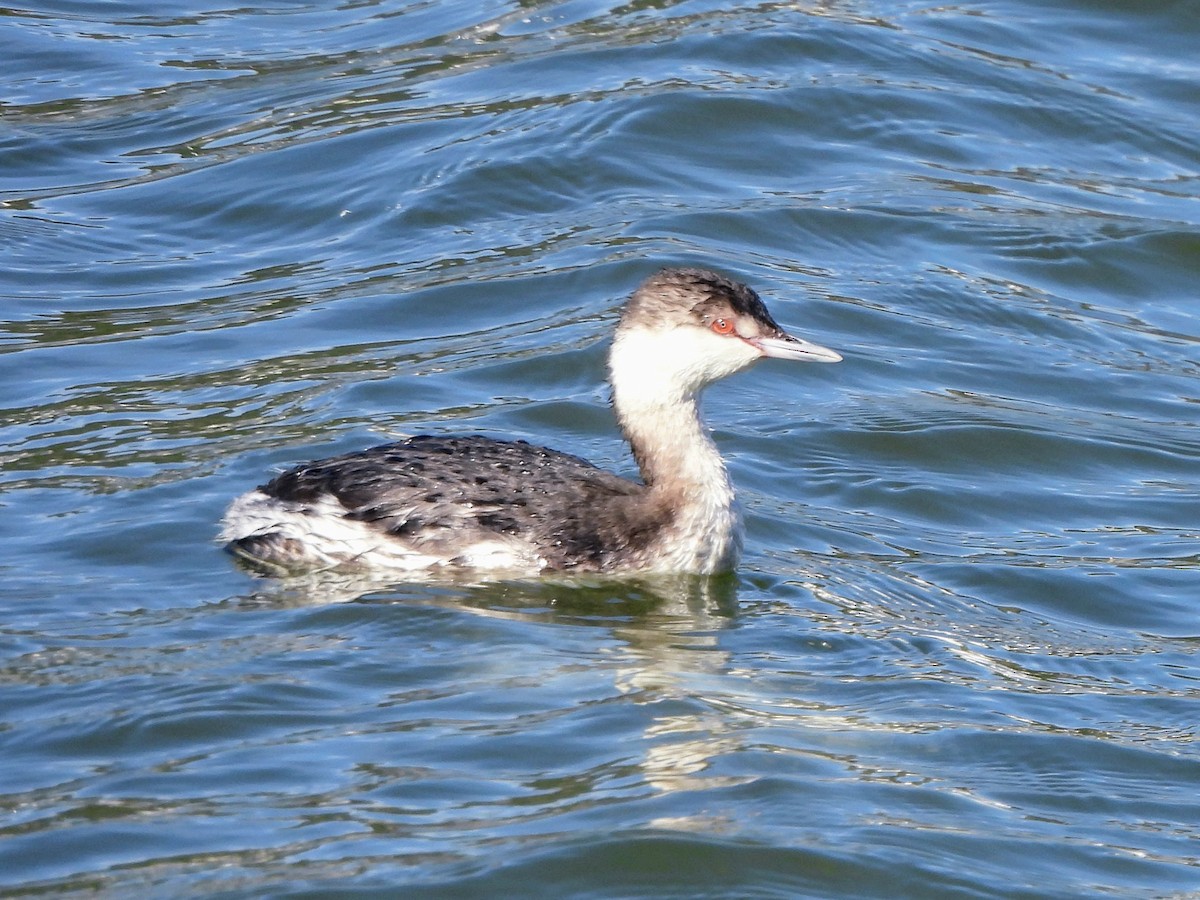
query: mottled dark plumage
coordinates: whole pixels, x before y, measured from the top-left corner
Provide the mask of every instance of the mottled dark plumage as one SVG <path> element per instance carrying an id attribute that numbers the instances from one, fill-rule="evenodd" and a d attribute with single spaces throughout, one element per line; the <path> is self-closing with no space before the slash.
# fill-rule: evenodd
<path id="1" fill-rule="evenodd" d="M 503 441 L 477 436 L 420 436 L 303 465 L 279 475 L 257 490 L 281 501 L 306 505 L 332 495 L 345 509 L 345 518 L 362 522 L 383 533 L 407 539 L 424 551 L 453 557 L 453 547 L 492 534 L 519 536 L 537 545 L 550 568 L 605 570 L 616 557 L 643 550 L 670 516 L 667 509 L 646 515 L 646 486 L 601 470 L 582 458 L 520 441 Z M 265 546 L 249 537 L 243 547 L 248 556 L 262 556 Z"/>

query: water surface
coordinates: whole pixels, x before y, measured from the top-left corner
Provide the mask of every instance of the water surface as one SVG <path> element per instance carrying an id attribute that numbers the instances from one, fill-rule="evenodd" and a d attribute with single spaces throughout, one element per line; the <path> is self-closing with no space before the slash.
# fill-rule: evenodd
<path id="1" fill-rule="evenodd" d="M 1191 2 L 781 3 L 296 3 L 240 8 L 133 1 L 8 8 L 0 24 L 10 76 L 0 100 L 0 505 L 0 810 L 0 889 L 6 896 L 937 897 L 1189 896 L 1200 890 L 1198 524 L 1200 203 L 1200 21 Z M 763 365 L 710 391 L 705 408 L 747 510 L 747 556 L 736 578 L 613 583 L 552 580 L 481 585 L 273 584 L 240 573 L 212 540 L 227 500 L 284 465 L 417 432 L 476 432 L 532 439 L 632 474 L 603 387 L 605 344 L 621 301 L 642 276 L 667 263 L 712 264 L 756 286 L 784 325 L 844 353 L 840 366 Z"/>

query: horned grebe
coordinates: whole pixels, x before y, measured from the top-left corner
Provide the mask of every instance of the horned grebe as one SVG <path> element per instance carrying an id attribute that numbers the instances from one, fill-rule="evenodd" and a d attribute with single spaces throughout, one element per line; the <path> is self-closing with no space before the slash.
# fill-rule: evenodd
<path id="1" fill-rule="evenodd" d="M 268 574 L 284 575 L 337 567 L 362 567 L 412 573 L 445 570 L 524 572 L 563 570 L 603 572 L 646 571 L 710 574 L 734 569 L 741 550 L 741 525 L 725 464 L 699 419 L 698 400 L 701 389 L 766 357 L 836 363 L 840 354 L 783 332 L 753 289 L 715 272 L 697 268 L 667 268 L 647 279 L 632 295 L 620 317 L 609 359 L 612 399 L 619 424 L 640 469 L 641 483 L 603 471 L 578 457 L 516 441 L 502 441 L 480 436 L 422 436 L 302 465 L 237 498 L 226 512 L 221 535 L 231 552 Z"/>

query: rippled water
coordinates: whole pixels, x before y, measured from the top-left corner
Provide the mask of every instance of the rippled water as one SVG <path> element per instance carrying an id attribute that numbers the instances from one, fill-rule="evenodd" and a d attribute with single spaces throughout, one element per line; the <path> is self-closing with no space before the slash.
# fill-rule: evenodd
<path id="1" fill-rule="evenodd" d="M 0 14 L 7 77 L 0 99 L 0 294 L 3 298 L 0 644 L 0 893 L 22 895 L 192 896 L 1177 897 L 1200 892 L 1199 462 L 1200 20 L 1194 2 L 1005 1 L 951 5 L 837 0 L 740 6 L 714 2 L 290 3 L 245 8 L 62 1 Z M 839 367 L 764 365 L 711 391 L 706 408 L 747 510 L 748 552 L 739 576 L 716 581 L 276 586 L 241 574 L 212 541 L 228 498 L 287 464 L 417 431 L 476 431 L 534 439 L 630 473 L 602 385 L 605 343 L 621 300 L 641 277 L 663 262 L 711 263 L 757 286 L 785 325 L 844 353 Z"/>

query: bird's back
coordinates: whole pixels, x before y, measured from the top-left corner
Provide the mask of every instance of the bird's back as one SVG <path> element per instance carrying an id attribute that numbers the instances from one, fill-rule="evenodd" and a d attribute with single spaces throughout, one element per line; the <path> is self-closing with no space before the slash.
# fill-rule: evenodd
<path id="1" fill-rule="evenodd" d="M 307 568 L 315 561 L 335 565 L 385 553 L 400 568 L 458 567 L 604 570 L 626 566 L 651 545 L 670 517 L 657 507 L 646 486 L 604 471 L 578 457 L 519 441 L 500 441 L 480 436 L 421 436 L 303 465 L 282 474 L 236 501 L 226 518 L 225 535 L 235 553 L 257 564 L 289 570 Z"/>

